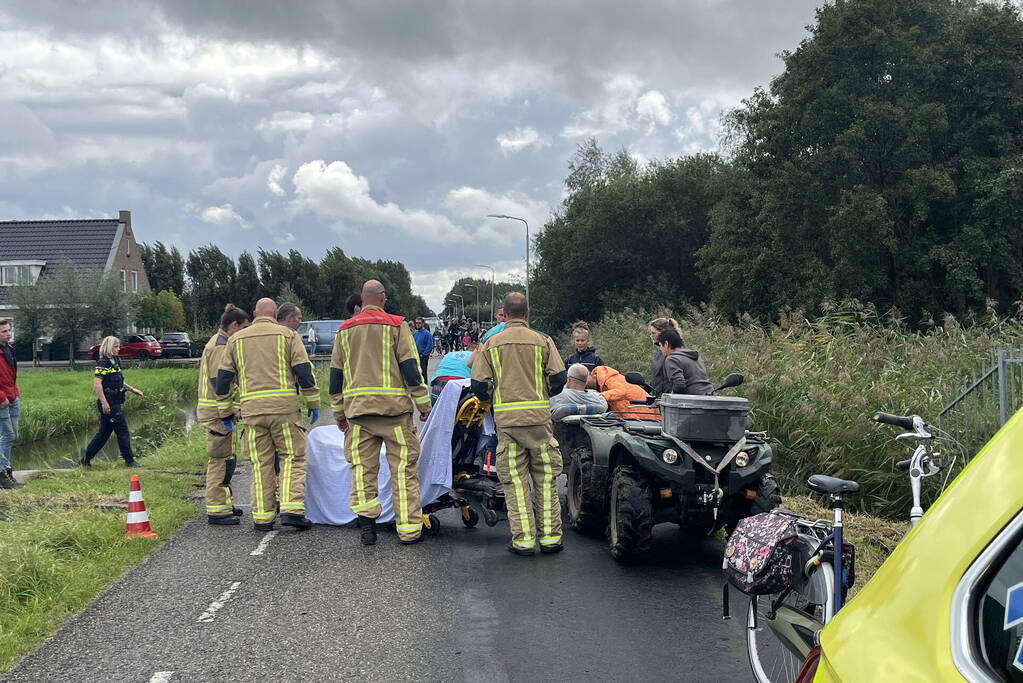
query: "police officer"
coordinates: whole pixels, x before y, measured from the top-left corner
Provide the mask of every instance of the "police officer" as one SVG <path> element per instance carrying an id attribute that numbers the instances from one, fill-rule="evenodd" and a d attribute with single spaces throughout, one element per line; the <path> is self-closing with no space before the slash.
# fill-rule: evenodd
<path id="1" fill-rule="evenodd" d="M 272 531 L 276 516 L 275 497 L 278 487 L 278 476 L 274 468 L 276 454 L 280 453 L 280 518 L 283 525 L 307 530 L 311 525 L 304 515 L 306 425 L 301 418 L 299 399 L 295 391 L 296 383 L 307 402 L 309 422 L 314 424 L 319 415 L 319 394 L 309 359 L 297 332 L 276 323 L 276 303 L 267 297 L 257 302 L 252 323 L 248 328 L 237 332 L 229 339 L 216 379 L 216 399 L 221 422 L 226 430 L 232 430 L 237 417 L 230 399 L 232 383 L 237 382 L 242 424 L 242 454 L 248 456 L 252 464 L 252 514 L 255 528 L 260 531 Z"/>
<path id="2" fill-rule="evenodd" d="M 411 418 L 414 405 L 424 420 L 431 407 L 428 390 L 420 373 L 418 352 L 410 330 L 402 317 L 385 313 L 386 291 L 380 282 L 370 279 L 362 289 L 362 311 L 341 324 L 332 352 L 329 388 L 332 406 L 338 426 L 345 434 L 345 453 L 353 475 L 349 506 L 357 516 L 363 545 L 376 544 L 376 519 L 381 513 L 378 491 L 379 452 L 383 442 L 391 476 L 392 496 L 397 532 L 402 544 L 415 544 L 421 539 L 422 529 L 418 463 L 420 446 Z"/>
<path id="3" fill-rule="evenodd" d="M 541 553 L 555 553 L 563 550 L 560 503 L 554 482 L 562 470 L 562 460 L 553 434 L 549 406 L 549 395 L 560 393 L 566 381 L 565 367 L 552 339 L 527 327 L 528 309 L 526 297 L 517 291 L 506 295 L 504 304 L 506 319 L 505 329 L 489 338 L 480 348 L 471 371 L 471 390 L 482 401 L 492 401 L 498 435 L 497 468 L 504 490 L 512 536 L 509 550 L 517 555 L 532 556 L 539 540 Z"/>
<path id="4" fill-rule="evenodd" d="M 217 407 L 215 382 L 230 336 L 248 326 L 250 318 L 247 312 L 228 303 L 221 317 L 219 332 L 209 340 L 203 351 L 199 369 L 197 419 L 206 430 L 208 463 L 206 481 L 206 507 L 208 523 L 214 525 L 235 525 L 239 523 L 240 508 L 234 508 L 230 484 L 236 465 L 236 438 L 222 425 Z"/>

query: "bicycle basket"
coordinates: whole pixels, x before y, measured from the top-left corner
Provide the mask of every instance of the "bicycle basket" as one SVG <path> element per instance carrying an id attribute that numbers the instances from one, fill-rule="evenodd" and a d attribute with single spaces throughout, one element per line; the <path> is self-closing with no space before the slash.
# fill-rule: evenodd
<path id="1" fill-rule="evenodd" d="M 797 524 L 793 516 L 768 512 L 740 520 L 726 544 L 723 567 L 728 582 L 747 595 L 759 595 L 777 593 L 789 586 L 792 575 L 792 544 L 797 534 Z"/>

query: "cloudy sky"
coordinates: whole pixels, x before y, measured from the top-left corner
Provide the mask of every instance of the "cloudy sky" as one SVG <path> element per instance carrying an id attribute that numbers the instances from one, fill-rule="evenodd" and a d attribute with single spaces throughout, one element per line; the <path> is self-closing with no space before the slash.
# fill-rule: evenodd
<path id="1" fill-rule="evenodd" d="M 233 0 L 95 1 L 5 0 L 0 13 L 0 219 L 115 216 L 118 209 L 130 209 L 139 241 L 176 244 L 183 252 L 212 241 L 234 257 L 243 250 L 295 248 L 317 261 L 328 247 L 340 245 L 348 255 L 402 260 L 413 274 L 414 287 L 435 307 L 453 280 L 464 274 L 485 275 L 475 264 L 493 264 L 499 277 L 522 278 L 522 224 L 483 218 L 488 212 L 521 216 L 538 230 L 561 201 L 566 165 L 580 142 L 593 135 L 606 150 L 626 146 L 641 162 L 717 148 L 719 115 L 781 70 L 780 51 L 797 47 L 814 15 L 815 0 L 665 0 L 661 2 L 432 0 L 427 2 Z"/>

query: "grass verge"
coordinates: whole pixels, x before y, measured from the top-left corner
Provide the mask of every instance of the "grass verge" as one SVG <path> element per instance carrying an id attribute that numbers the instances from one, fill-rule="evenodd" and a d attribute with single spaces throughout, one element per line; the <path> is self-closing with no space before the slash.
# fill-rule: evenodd
<path id="1" fill-rule="evenodd" d="M 40 472 L 23 487 L 0 496 L 0 634 L 0 672 L 8 670 L 18 657 L 32 649 L 70 617 L 78 613 L 102 590 L 138 564 L 196 514 L 196 504 L 181 498 L 195 491 L 194 483 L 200 482 L 205 460 L 202 429 L 174 437 L 144 460 L 145 469 L 129 470 L 118 464 L 102 464 L 69 472 Z M 124 533 L 130 475 L 139 474 L 151 522 L 162 540 L 126 539 Z"/>
<path id="2" fill-rule="evenodd" d="M 21 410 L 19 444 L 23 445 L 42 438 L 49 438 L 73 431 L 83 432 L 98 424 L 98 415 L 95 405 L 96 400 L 92 385 L 93 373 L 88 371 L 26 372 L 19 375 L 19 387 L 22 399 Z M 149 368 L 145 369 L 125 369 L 125 382 L 142 390 L 146 394 L 142 400 L 129 394 L 125 406 L 128 413 L 195 397 L 198 370 L 190 368 Z"/>

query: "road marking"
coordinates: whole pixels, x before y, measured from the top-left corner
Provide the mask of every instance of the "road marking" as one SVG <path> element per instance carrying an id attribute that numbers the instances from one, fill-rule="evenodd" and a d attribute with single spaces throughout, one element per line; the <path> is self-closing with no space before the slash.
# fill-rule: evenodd
<path id="1" fill-rule="evenodd" d="M 251 556 L 263 556 L 268 545 L 273 538 L 278 532 L 277 530 L 267 532 L 258 545 L 257 548 L 250 553 Z"/>
<path id="2" fill-rule="evenodd" d="M 149 682 L 150 683 L 169 683 L 174 673 L 173 671 L 159 671 L 154 673 Z"/>
<path id="3" fill-rule="evenodd" d="M 205 612 L 196 620 L 200 623 L 209 623 L 213 621 L 217 612 L 224 607 L 227 601 L 234 595 L 241 583 L 239 580 L 231 584 L 228 589 L 223 592 L 216 600 L 212 602 Z"/>

